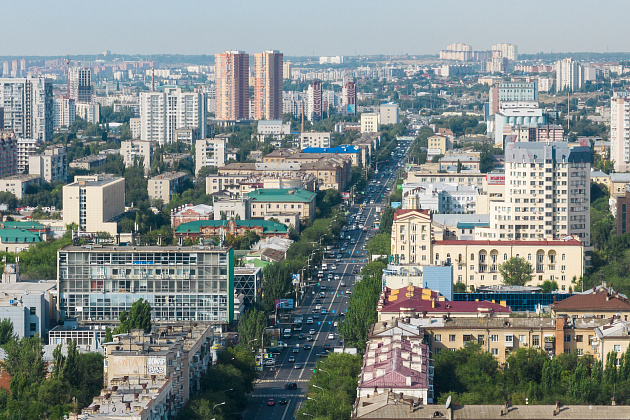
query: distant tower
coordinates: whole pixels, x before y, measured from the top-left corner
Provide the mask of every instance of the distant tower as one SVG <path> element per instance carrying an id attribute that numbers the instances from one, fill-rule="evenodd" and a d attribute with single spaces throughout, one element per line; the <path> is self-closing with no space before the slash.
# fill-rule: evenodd
<path id="1" fill-rule="evenodd" d="M 216 96 L 216 117 L 220 120 L 234 120 L 249 119 L 249 55 L 241 51 L 226 51 L 224 54 L 215 54 Z"/>

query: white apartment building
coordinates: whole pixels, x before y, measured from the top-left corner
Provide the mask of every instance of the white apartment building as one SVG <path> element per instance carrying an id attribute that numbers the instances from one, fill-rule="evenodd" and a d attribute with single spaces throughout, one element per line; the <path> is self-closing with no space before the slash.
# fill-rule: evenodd
<path id="1" fill-rule="evenodd" d="M 129 122 L 132 139 L 140 139 L 141 135 L 141 118 L 137 117 L 139 118 L 130 118 Z"/>
<path id="2" fill-rule="evenodd" d="M 403 209 L 427 209 L 434 213 L 452 213 L 456 214 L 475 213 L 476 209 L 476 205 L 479 195 L 479 189 L 475 186 L 460 185 L 456 183 L 406 183 L 402 185 Z"/>
<path id="3" fill-rule="evenodd" d="M 319 121 L 322 117 L 322 87 L 320 81 L 313 81 L 309 86 L 307 92 L 307 101 L 306 116 L 308 121 L 312 122 Z"/>
<path id="4" fill-rule="evenodd" d="M 20 201 L 25 195 L 27 190 L 30 186 L 39 185 L 41 179 L 39 175 L 21 174 L 23 175 L 16 175 L 3 178 L 0 178 L 0 191 L 10 192 Z"/>
<path id="5" fill-rule="evenodd" d="M 174 194 L 180 192 L 185 183 L 188 178 L 188 174 L 184 172 L 168 172 L 148 179 L 148 194 L 151 201 L 160 200 L 164 203 L 170 202 Z"/>
<path id="6" fill-rule="evenodd" d="M 379 114 L 375 113 L 362 113 L 361 116 L 361 133 L 374 133 L 380 131 L 380 118 Z"/>
<path id="7" fill-rule="evenodd" d="M 501 82 L 498 87 L 499 93 L 499 102 L 533 102 L 538 101 L 538 80 L 535 79 L 530 81 L 517 81 Z M 491 88 L 495 89 L 496 87 Z"/>
<path id="8" fill-rule="evenodd" d="M 52 141 L 53 131 L 53 107 L 52 80 L 41 77 L 29 76 L 25 78 L 0 78 L 0 107 L 4 109 L 4 125 L 3 129 L 13 131 L 18 138 L 24 138 L 42 141 Z"/>
<path id="9" fill-rule="evenodd" d="M 496 236 L 487 236 L 501 240 L 522 240 L 559 239 L 569 236 L 578 236 L 586 248 L 590 245 L 590 167 L 591 155 L 589 147 L 576 147 L 570 148 L 566 142 L 530 142 L 524 143 L 515 142 L 507 144 L 505 155 L 505 201 L 490 202 L 490 228 Z"/>
<path id="10" fill-rule="evenodd" d="M 53 102 L 53 128 L 70 127 L 74 123 L 76 114 L 75 103 L 74 99 L 62 98 L 55 98 Z"/>
<path id="11" fill-rule="evenodd" d="M 81 118 L 89 123 L 95 124 L 99 124 L 100 120 L 100 105 L 97 103 L 83 103 L 75 102 L 75 108 L 76 116 Z"/>
<path id="12" fill-rule="evenodd" d="M 394 124 L 398 123 L 399 117 L 399 108 L 398 104 L 394 103 L 387 103 L 385 104 L 381 104 L 379 112 L 380 118 L 380 124 L 386 125 L 389 124 Z"/>
<path id="13" fill-rule="evenodd" d="M 616 172 L 628 172 L 630 169 L 630 98 L 627 92 L 615 92 L 611 101 L 611 105 L 610 109 L 611 115 L 610 140 L 611 141 L 610 150 L 610 160 L 614 162 L 614 168 Z"/>
<path id="14" fill-rule="evenodd" d="M 490 49 L 494 52 L 499 52 L 503 58 L 507 58 L 509 60 L 516 61 L 518 58 L 518 47 L 515 45 L 507 43 L 498 43 L 500 44 L 493 45 Z"/>
<path id="15" fill-rule="evenodd" d="M 189 128 L 197 130 L 199 138 L 206 138 L 206 116 L 205 95 L 201 93 L 189 92 L 183 92 L 178 88 L 168 88 L 161 92 L 143 92 L 140 96 L 141 139 L 156 142 L 160 145 L 176 141 L 176 130 L 180 128 Z"/>
<path id="16" fill-rule="evenodd" d="M 36 155 L 40 143 L 37 139 L 23 138 L 18 138 L 17 143 L 17 149 L 18 153 L 17 160 L 17 170 L 19 174 L 28 174 L 29 160 L 30 156 Z"/>
<path id="17" fill-rule="evenodd" d="M 63 187 L 63 221 L 65 225 L 73 223 L 77 224 L 81 232 L 106 232 L 113 236 L 117 235 L 117 223 L 113 220 L 125 212 L 125 179 L 123 178 L 100 174 L 89 176 L 76 176 L 74 182 Z"/>
<path id="18" fill-rule="evenodd" d="M 68 74 L 70 89 L 70 99 L 72 99 L 78 103 L 92 103 L 93 87 L 91 81 L 91 68 L 85 67 L 73 67 L 69 69 Z"/>
<path id="19" fill-rule="evenodd" d="M 148 175 L 150 168 L 153 155 L 153 146 L 151 141 L 139 140 L 130 140 L 121 142 L 121 147 L 120 152 L 124 158 L 125 167 L 133 166 L 137 160 L 142 160 L 144 168 L 145 176 Z"/>
<path id="20" fill-rule="evenodd" d="M 261 120 L 257 122 L 257 133 L 254 137 L 259 141 L 264 142 L 267 137 L 271 137 L 275 140 L 282 140 L 286 136 L 291 135 L 291 126 L 290 122 L 285 123 L 281 120 Z"/>
<path id="21" fill-rule="evenodd" d="M 203 167 L 211 166 L 222 167 L 226 165 L 226 147 L 228 139 L 224 136 L 217 136 L 213 139 L 201 139 L 196 141 L 195 146 L 195 174 L 198 174 Z"/>
<path id="22" fill-rule="evenodd" d="M 574 91 L 580 89 L 583 83 L 584 78 L 582 65 L 577 61 L 571 58 L 566 58 L 556 63 L 556 91 L 559 92 L 565 90 Z"/>
<path id="23" fill-rule="evenodd" d="M 309 132 L 304 132 L 300 134 L 300 148 L 303 149 L 310 147 L 326 148 L 330 146 L 331 134 L 326 132 L 315 132 L 311 131 Z"/>
<path id="24" fill-rule="evenodd" d="M 44 153 L 37 155 L 29 156 L 28 166 L 30 175 L 39 175 L 42 180 L 52 183 L 59 181 L 66 182 L 68 176 L 67 169 L 68 164 L 66 151 L 63 147 L 57 146 L 52 146 L 43 151 Z"/>

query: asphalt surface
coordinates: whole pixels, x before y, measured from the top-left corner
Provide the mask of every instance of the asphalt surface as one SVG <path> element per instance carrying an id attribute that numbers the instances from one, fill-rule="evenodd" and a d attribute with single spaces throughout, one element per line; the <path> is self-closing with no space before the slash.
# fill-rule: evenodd
<path id="1" fill-rule="evenodd" d="M 350 239 L 337 239 L 333 246 L 335 258 L 322 261 L 328 264 L 328 270 L 324 271 L 323 278 L 318 278 L 317 273 L 321 266 L 314 273 L 315 278 L 298 307 L 291 311 L 292 317 L 303 315 L 303 326 L 301 331 L 292 331 L 290 339 L 280 339 L 288 345 L 276 358 L 275 366 L 265 366 L 251 396 L 248 408 L 242 417 L 247 420 L 258 419 L 276 419 L 281 420 L 294 419 L 294 413 L 299 407 L 307 391 L 307 383 L 326 344 L 333 348 L 343 346 L 343 342 L 336 329 L 335 322 L 342 322 L 339 314 L 347 311 L 349 298 L 362 267 L 368 263 L 368 256 L 363 248 L 369 238 L 378 232 L 373 228 L 376 219 L 377 210 L 383 211 L 384 207 L 383 201 L 388 193 L 385 189 L 395 180 L 398 163 L 405 160 L 409 145 L 401 146 L 403 154 L 392 157 L 384 164 L 379 165 L 379 173 L 372 179 L 364 194 L 364 204 L 361 217 L 365 217 L 365 222 L 355 222 L 367 226 L 367 232 L 361 229 L 342 231 L 344 238 L 350 235 Z M 354 224 L 351 217 L 359 212 L 359 203 L 349 209 L 350 213 L 347 228 Z M 299 334 L 309 335 L 311 329 L 315 330 L 312 341 L 297 338 Z M 298 389 L 284 390 L 284 384 L 295 381 Z M 281 398 L 287 398 L 287 404 L 278 403 Z M 305 344 L 311 344 L 310 350 L 303 349 Z M 283 324 L 282 329 L 289 328 L 291 324 Z M 274 405 L 268 405 L 270 399 L 274 399 Z M 295 357 L 295 362 L 288 360 L 291 356 Z M 320 298 L 320 293 L 324 294 L 325 298 Z M 331 270 L 333 263 L 337 268 Z M 341 251 L 345 243 L 347 248 Z M 330 272 L 333 278 L 327 278 Z M 292 352 L 297 346 L 298 352 Z M 322 309 L 315 309 L 320 304 Z M 339 252 L 342 256 L 337 258 Z"/>

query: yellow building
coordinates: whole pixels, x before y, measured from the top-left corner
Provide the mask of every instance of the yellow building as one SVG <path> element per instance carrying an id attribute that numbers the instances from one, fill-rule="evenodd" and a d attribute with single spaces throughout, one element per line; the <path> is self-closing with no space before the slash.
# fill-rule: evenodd
<path id="1" fill-rule="evenodd" d="M 534 274 L 528 285 L 536 285 L 546 280 L 556 281 L 561 290 L 568 291 L 574 277 L 581 278 L 584 269 L 583 244 L 577 238 L 550 240 L 516 241 L 480 240 L 436 240 L 432 219 L 428 210 L 396 210 L 394 217 L 391 236 L 391 255 L 401 264 L 423 264 L 432 265 L 453 264 L 453 281 L 476 287 L 502 284 L 503 279 L 498 269 L 499 265 L 514 257 L 523 258 L 533 266 Z"/>
<path id="2" fill-rule="evenodd" d="M 552 316 L 567 316 L 573 318 L 604 318 L 609 319 L 623 313 L 626 318 L 630 312 L 630 302 L 627 298 L 605 284 L 589 290 L 585 293 L 577 294 L 561 301 L 550 305 L 552 312 Z"/>
<path id="3" fill-rule="evenodd" d="M 452 149 L 453 145 L 451 140 L 447 136 L 440 135 L 436 135 L 428 137 L 428 144 L 427 149 L 440 149 L 440 154 L 445 155 L 447 151 Z"/>

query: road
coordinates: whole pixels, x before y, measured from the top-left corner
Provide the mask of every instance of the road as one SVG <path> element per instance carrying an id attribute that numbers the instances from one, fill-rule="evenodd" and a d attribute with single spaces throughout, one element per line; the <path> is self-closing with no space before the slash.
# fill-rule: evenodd
<path id="1" fill-rule="evenodd" d="M 368 257 L 364 249 L 367 239 L 376 233 L 373 227 L 377 217 L 377 208 L 383 209 L 383 201 L 388 193 L 386 189 L 395 179 L 398 163 L 404 161 L 410 145 L 406 144 L 384 164 L 379 164 L 379 172 L 370 182 L 364 194 L 364 204 L 362 212 L 358 203 L 351 207 L 346 230 L 342 232 L 344 239 L 337 238 L 333 246 L 338 258 L 324 260 L 328 265 L 328 270 L 324 270 L 322 278 L 315 277 L 314 285 L 308 288 L 305 296 L 299 307 L 292 310 L 292 316 L 302 315 L 304 320 L 302 331 L 292 331 L 290 339 L 284 340 L 287 346 L 276 358 L 276 365 L 272 367 L 265 367 L 251 396 L 248 408 L 242 417 L 247 420 L 271 418 L 281 420 L 293 419 L 295 413 L 302 401 L 307 390 L 307 383 L 326 344 L 333 348 L 343 346 L 343 342 L 339 336 L 335 323 L 342 321 L 339 314 L 347 311 L 349 298 L 360 270 L 367 262 Z M 298 338 L 299 334 L 309 335 L 310 329 L 314 330 L 313 341 Z M 290 382 L 296 382 L 297 389 L 285 390 L 284 385 Z M 360 229 L 351 229 L 354 223 L 361 224 L 368 228 L 367 232 Z M 279 404 L 280 398 L 286 398 L 287 404 Z M 273 399 L 276 405 L 268 406 L 269 399 Z M 305 344 L 311 344 L 309 351 L 304 349 Z M 296 361 L 288 361 L 293 356 Z M 286 328 L 290 328 L 291 324 L 286 324 Z M 294 348 L 299 349 L 294 354 Z"/>

